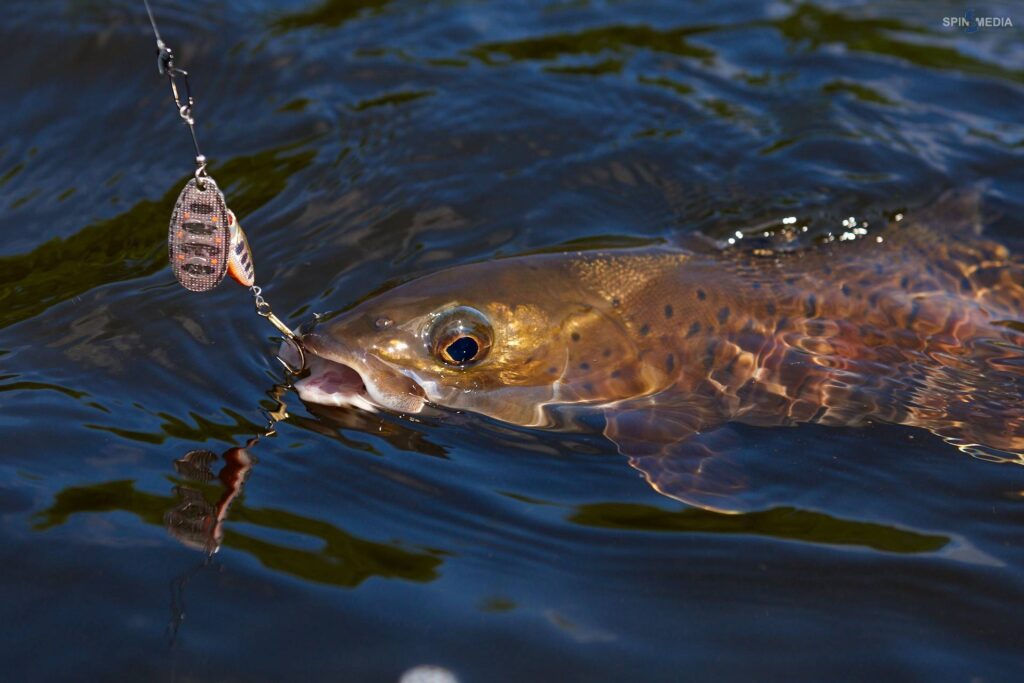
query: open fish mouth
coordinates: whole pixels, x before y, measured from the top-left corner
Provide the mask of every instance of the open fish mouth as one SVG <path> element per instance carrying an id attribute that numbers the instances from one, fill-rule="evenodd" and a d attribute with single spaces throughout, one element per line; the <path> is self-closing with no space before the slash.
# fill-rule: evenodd
<path id="1" fill-rule="evenodd" d="M 362 376 L 353 368 L 345 364 L 332 361 L 310 354 L 307 358 L 308 375 L 295 383 L 294 387 L 302 400 L 306 402 L 339 407 L 351 407 L 377 413 L 378 407 L 371 399 Z"/>
<path id="2" fill-rule="evenodd" d="M 306 334 L 302 338 L 308 374 L 294 383 L 293 387 L 304 402 L 336 407 L 360 409 L 372 413 L 382 409 L 403 413 L 419 413 L 426 403 L 423 390 L 416 382 L 371 356 L 354 354 L 316 334 Z M 284 342 L 279 352 L 281 359 L 294 366 L 299 364 L 298 355 L 290 343 Z"/>

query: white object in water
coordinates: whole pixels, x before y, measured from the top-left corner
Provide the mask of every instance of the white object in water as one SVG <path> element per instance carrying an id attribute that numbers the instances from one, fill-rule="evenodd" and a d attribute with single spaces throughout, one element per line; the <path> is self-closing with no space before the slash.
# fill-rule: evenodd
<path id="1" fill-rule="evenodd" d="M 458 680 L 452 672 L 442 667 L 431 665 L 420 665 L 407 670 L 401 677 L 398 683 L 458 683 Z"/>

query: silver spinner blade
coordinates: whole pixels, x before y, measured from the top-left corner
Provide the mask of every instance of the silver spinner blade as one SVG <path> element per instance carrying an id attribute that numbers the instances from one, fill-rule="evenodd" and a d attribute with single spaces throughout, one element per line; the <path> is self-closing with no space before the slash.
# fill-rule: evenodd
<path id="1" fill-rule="evenodd" d="M 230 237 L 228 212 L 223 196 L 212 178 L 202 178 L 202 188 L 196 178 L 191 179 L 182 190 L 175 205 L 169 228 L 168 241 L 170 262 L 175 276 L 182 286 L 191 291 L 199 292 L 211 290 L 218 285 L 225 276 L 228 266 Z"/>

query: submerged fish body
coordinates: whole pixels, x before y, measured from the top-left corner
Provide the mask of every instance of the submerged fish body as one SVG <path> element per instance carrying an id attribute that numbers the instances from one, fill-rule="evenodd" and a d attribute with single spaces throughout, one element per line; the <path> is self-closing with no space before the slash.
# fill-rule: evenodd
<path id="1" fill-rule="evenodd" d="M 653 248 L 533 255 L 458 267 L 416 279 L 371 299 L 306 333 L 302 342 L 312 356 L 310 376 L 295 385 L 303 399 L 313 402 L 412 413 L 429 403 L 535 428 L 564 424 L 565 414 L 599 412 L 606 418 L 605 433 L 659 492 L 688 503 L 722 511 L 740 508 L 728 494 L 734 483 L 714 473 L 727 423 L 772 426 L 808 423 L 854 426 L 873 420 L 926 428 L 965 451 L 988 459 L 1024 463 L 1024 267 L 1002 246 L 979 236 L 975 201 L 961 198 L 944 201 L 866 239 L 774 255 L 733 250 Z"/>

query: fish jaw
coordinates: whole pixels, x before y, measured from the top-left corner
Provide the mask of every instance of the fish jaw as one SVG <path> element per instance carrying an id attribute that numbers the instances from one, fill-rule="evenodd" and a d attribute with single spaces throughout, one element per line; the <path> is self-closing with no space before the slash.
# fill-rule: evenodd
<path id="1" fill-rule="evenodd" d="M 336 341 L 315 333 L 307 333 L 300 341 L 304 349 L 308 374 L 294 383 L 294 388 L 304 402 L 337 407 L 351 407 L 374 413 L 381 409 L 399 413 L 412 414 L 421 412 L 427 403 L 424 391 L 417 382 L 374 356 L 353 351 Z M 297 365 L 300 359 L 291 344 L 284 342 L 279 353 L 282 359 L 292 365 Z"/>

